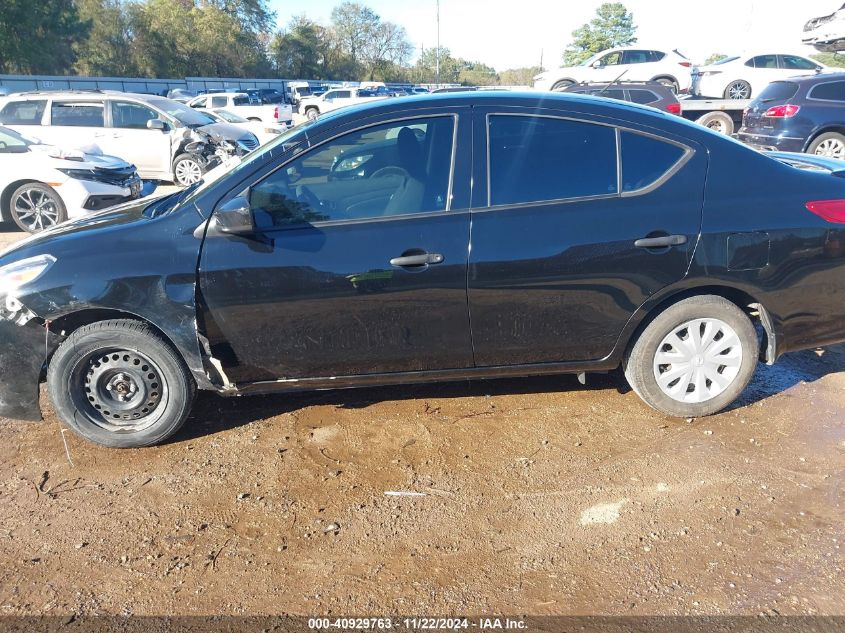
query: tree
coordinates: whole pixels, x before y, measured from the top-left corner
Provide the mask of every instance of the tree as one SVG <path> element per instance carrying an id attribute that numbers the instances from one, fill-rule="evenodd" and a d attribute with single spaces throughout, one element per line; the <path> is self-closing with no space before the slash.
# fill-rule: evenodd
<path id="1" fill-rule="evenodd" d="M 459 60 L 459 68 L 458 81 L 463 85 L 486 86 L 499 84 L 499 77 L 494 68 L 479 62 L 467 62 L 463 60 Z"/>
<path id="2" fill-rule="evenodd" d="M 80 18 L 90 25 L 87 37 L 73 44 L 77 57 L 74 68 L 78 74 L 96 76 L 131 76 L 139 74 L 131 56 L 125 53 L 129 49 L 130 33 L 129 19 L 120 0 L 76 0 Z"/>
<path id="3" fill-rule="evenodd" d="M 813 59 L 827 66 L 840 68 L 845 67 L 845 55 L 832 53 L 819 53 L 809 56 Z"/>
<path id="4" fill-rule="evenodd" d="M 318 24 L 304 16 L 292 18 L 286 30 L 277 34 L 270 43 L 270 54 L 277 73 L 283 77 L 290 78 L 318 78 L 324 75 L 324 64 L 328 46 L 326 30 Z"/>
<path id="5" fill-rule="evenodd" d="M 80 19 L 75 3 L 71 0 L 52 0 L 48 2 L 33 2 L 29 0 L 3 0 L 0 16 L 0 72 L 27 74 L 63 74 L 70 71 L 75 57 L 73 43 L 85 37 L 90 25 Z"/>
<path id="6" fill-rule="evenodd" d="M 436 72 L 438 53 L 437 48 L 423 50 L 414 67 L 410 71 L 410 78 L 416 83 L 432 84 L 436 82 Z M 449 48 L 441 47 L 439 53 L 440 83 L 458 83 L 461 67 L 461 61 L 452 57 Z"/>
<path id="7" fill-rule="evenodd" d="M 572 32 L 572 41 L 566 49 L 563 55 L 563 62 L 565 66 L 578 65 L 593 55 L 607 49 L 622 46 L 627 46 L 636 42 L 636 27 L 633 23 L 633 16 L 621 2 L 603 3 L 596 11 L 596 17 Z"/>
<path id="8" fill-rule="evenodd" d="M 500 85 L 509 86 L 532 86 L 534 77 L 540 74 L 541 70 L 539 66 L 534 67 L 511 69 L 506 70 L 499 73 L 499 77 Z"/>
<path id="9" fill-rule="evenodd" d="M 719 53 L 713 53 L 705 60 L 704 65 L 709 65 L 726 58 L 727 55 Z"/>

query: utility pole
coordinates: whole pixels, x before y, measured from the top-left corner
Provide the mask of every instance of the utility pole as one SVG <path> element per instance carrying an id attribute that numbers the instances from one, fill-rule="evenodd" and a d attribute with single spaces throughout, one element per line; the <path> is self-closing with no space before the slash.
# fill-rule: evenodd
<path id="1" fill-rule="evenodd" d="M 438 86 L 440 83 L 440 17 L 440 0 L 436 0 L 436 14 L 437 32 L 436 65 L 435 82 Z"/>
<path id="2" fill-rule="evenodd" d="M 541 72 L 544 70 L 543 67 L 543 57 L 544 51 L 541 47 L 540 63 L 539 68 Z"/>

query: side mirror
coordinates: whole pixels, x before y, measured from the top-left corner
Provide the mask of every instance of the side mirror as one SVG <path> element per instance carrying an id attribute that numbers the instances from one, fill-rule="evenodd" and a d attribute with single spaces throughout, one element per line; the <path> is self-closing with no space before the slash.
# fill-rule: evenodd
<path id="1" fill-rule="evenodd" d="M 151 119 L 147 121 L 146 126 L 149 129 L 156 129 L 162 131 L 167 130 L 167 124 L 163 120 L 159 119 Z"/>
<path id="2" fill-rule="evenodd" d="M 233 235 L 247 235 L 255 233 L 255 226 L 252 212 L 247 195 L 240 195 L 224 203 L 216 210 L 214 215 L 218 230 L 222 233 Z"/>

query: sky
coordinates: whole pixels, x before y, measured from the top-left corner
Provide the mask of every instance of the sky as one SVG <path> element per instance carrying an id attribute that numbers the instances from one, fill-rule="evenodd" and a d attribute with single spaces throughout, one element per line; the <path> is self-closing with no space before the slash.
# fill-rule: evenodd
<path id="1" fill-rule="evenodd" d="M 656 48 L 677 49 L 695 62 L 702 62 L 712 53 L 733 54 L 777 47 L 777 52 L 814 53 L 813 49 L 800 45 L 803 24 L 810 18 L 831 13 L 842 5 L 842 0 L 622 0 L 633 14 L 639 43 Z M 602 0 L 440 0 L 440 45 L 450 49 L 453 56 L 488 64 L 498 70 L 539 65 L 542 54 L 544 68 L 559 66 L 562 53 L 568 42 L 572 31 L 592 18 Z M 436 0 L 359 0 L 374 10 L 384 19 L 404 26 L 417 50 L 436 46 Z M 292 15 L 304 15 L 325 24 L 329 22 L 331 11 L 342 0 L 270 0 L 270 7 L 278 13 L 279 27 L 284 27 Z"/>

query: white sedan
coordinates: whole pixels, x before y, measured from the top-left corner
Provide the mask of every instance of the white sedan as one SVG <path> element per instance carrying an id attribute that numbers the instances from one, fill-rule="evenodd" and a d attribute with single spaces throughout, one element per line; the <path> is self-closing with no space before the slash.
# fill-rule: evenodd
<path id="1" fill-rule="evenodd" d="M 829 70 L 826 66 L 806 57 L 793 54 L 765 53 L 765 54 L 732 56 L 698 68 L 693 83 L 693 94 L 705 97 L 733 99 L 748 99 L 758 96 L 770 82 L 796 76 L 811 75 Z"/>
<path id="2" fill-rule="evenodd" d="M 250 120 L 244 118 L 225 109 L 201 109 L 201 111 L 212 117 L 217 121 L 231 124 L 248 131 L 255 135 L 261 146 L 274 139 L 280 134 L 288 129 L 287 124 L 273 124 Z"/>
<path id="3" fill-rule="evenodd" d="M 67 219 L 80 216 L 140 197 L 142 193 L 142 183 L 134 166 L 118 158 L 79 150 L 67 150 L 35 143 L 10 129 L 0 126 L 0 220 L 13 222 L 27 232 L 36 233 L 53 226 Z"/>

